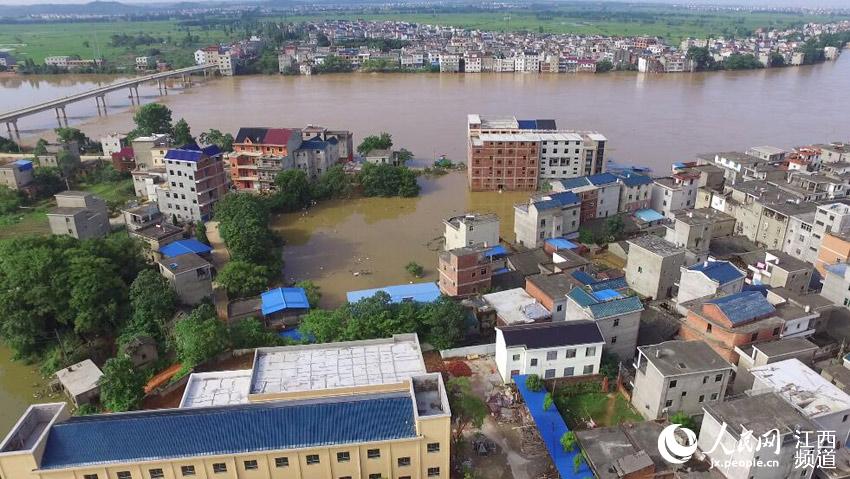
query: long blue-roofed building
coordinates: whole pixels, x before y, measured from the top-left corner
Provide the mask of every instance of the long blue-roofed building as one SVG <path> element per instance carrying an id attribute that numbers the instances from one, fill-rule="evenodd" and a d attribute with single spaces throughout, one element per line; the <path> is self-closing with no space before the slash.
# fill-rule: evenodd
<path id="1" fill-rule="evenodd" d="M 441 374 L 426 372 L 420 346 L 415 333 L 384 339 L 257 349 L 250 370 L 197 373 L 190 376 L 179 408 L 73 417 L 65 403 L 31 405 L 0 444 L 0 469 L 4 478 L 25 479 L 175 479 L 187 477 L 246 478 L 302 478 L 335 479 L 342 477 L 449 477 L 451 412 Z"/>

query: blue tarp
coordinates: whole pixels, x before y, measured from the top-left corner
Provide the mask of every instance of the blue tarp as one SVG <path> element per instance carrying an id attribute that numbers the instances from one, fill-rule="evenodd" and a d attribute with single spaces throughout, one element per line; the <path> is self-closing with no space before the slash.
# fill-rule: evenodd
<path id="1" fill-rule="evenodd" d="M 497 275 L 506 273 L 510 271 L 508 268 L 504 267 L 492 271 L 493 276 L 494 275 Z"/>
<path id="2" fill-rule="evenodd" d="M 505 256 L 509 253 L 504 246 L 500 245 L 495 246 L 490 248 L 484 251 L 485 256 L 490 258 L 498 256 Z"/>
<path id="3" fill-rule="evenodd" d="M 264 316 L 288 309 L 309 309 L 309 303 L 304 289 L 299 287 L 293 288 L 278 288 L 265 292 L 261 294 L 262 312 Z"/>
<path id="4" fill-rule="evenodd" d="M 634 216 L 643 221 L 648 222 L 658 221 L 664 219 L 664 216 L 660 213 L 652 209 L 647 208 L 635 211 Z"/>
<path id="5" fill-rule="evenodd" d="M 594 477 L 588 465 L 583 461 L 577 472 L 574 468 L 574 457 L 581 452 L 577 445 L 572 452 L 565 452 L 560 443 L 561 437 L 569 430 L 556 407 L 552 406 L 547 410 L 542 409 L 546 391 L 532 392 L 526 386 L 526 374 L 512 377 L 537 427 L 539 433 L 556 468 L 563 479 L 574 479 Z"/>
<path id="6" fill-rule="evenodd" d="M 553 238 L 545 240 L 545 243 L 551 245 L 557 249 L 576 249 L 578 246 L 574 243 L 564 238 Z"/>
<path id="7" fill-rule="evenodd" d="M 211 252 L 212 248 L 194 238 L 176 241 L 168 244 L 159 249 L 164 257 L 169 258 L 191 253 L 200 254 L 206 254 Z"/>
<path id="8" fill-rule="evenodd" d="M 597 300 L 602 301 L 607 301 L 617 299 L 624 297 L 621 294 L 614 290 L 610 289 L 606 289 L 591 293 Z"/>
<path id="9" fill-rule="evenodd" d="M 353 303 L 365 298 L 373 297 L 377 292 L 382 291 L 389 295 L 393 303 L 397 303 L 406 301 L 425 302 L 432 302 L 438 299 L 441 293 L 435 282 L 426 282 L 424 283 L 408 284 L 382 287 L 378 288 L 347 292 L 347 298 L 348 302 Z"/>
<path id="10" fill-rule="evenodd" d="M 18 168 L 21 171 L 31 170 L 33 167 L 33 162 L 29 160 L 16 160 L 14 163 Z"/>
<path id="11" fill-rule="evenodd" d="M 284 330 L 279 333 L 279 336 L 296 342 L 305 341 L 309 343 L 314 343 L 316 338 L 312 335 L 306 335 L 301 332 L 300 329 L 294 328 L 290 329 Z"/>

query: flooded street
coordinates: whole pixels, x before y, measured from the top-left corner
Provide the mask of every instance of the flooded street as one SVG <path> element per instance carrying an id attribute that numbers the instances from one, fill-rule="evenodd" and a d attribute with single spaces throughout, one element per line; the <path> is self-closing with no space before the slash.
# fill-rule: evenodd
<path id="1" fill-rule="evenodd" d="M 312 280 L 322 288 L 322 306 L 334 307 L 345 301 L 345 292 L 413 281 L 436 280 L 437 251 L 442 249 L 443 218 L 472 211 L 497 213 L 502 219 L 501 236 L 513 240 L 513 204 L 527 199 L 527 193 L 470 193 L 465 189 L 465 173 L 455 172 L 441 177 L 420 177 L 421 196 L 417 198 L 365 198 L 324 202 L 305 213 L 295 213 L 276 216 L 274 228 L 286 242 L 284 249 L 284 270 L 287 281 Z M 425 267 L 425 276 L 421 279 L 411 278 L 404 268 L 412 260 Z"/>

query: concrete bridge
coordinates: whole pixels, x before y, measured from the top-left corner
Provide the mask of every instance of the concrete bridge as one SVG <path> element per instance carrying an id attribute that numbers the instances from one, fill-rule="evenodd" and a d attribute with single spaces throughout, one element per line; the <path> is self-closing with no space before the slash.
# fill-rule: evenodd
<path id="1" fill-rule="evenodd" d="M 195 73 L 210 73 L 218 70 L 218 64 L 205 64 L 128 79 L 88 91 L 57 99 L 17 110 L 4 113 L 0 113 L 0 122 L 5 123 L 9 138 L 20 140 L 20 135 L 17 123 L 19 119 L 49 110 L 55 110 L 58 124 L 60 128 L 69 126 L 65 109 L 67 105 L 92 98 L 96 99 L 98 115 L 106 115 L 106 94 L 124 89 L 129 89 L 131 104 L 140 104 L 138 86 L 144 83 L 157 81 L 160 94 L 167 94 L 167 87 L 166 80 L 170 78 L 181 77 L 184 83 L 188 83 L 188 76 Z"/>

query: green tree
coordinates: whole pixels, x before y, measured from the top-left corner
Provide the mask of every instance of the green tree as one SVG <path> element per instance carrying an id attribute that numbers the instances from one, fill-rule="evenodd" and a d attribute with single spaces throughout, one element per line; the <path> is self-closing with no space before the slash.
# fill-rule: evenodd
<path id="1" fill-rule="evenodd" d="M 274 332 L 268 330 L 257 318 L 249 318 L 237 322 L 229 327 L 229 334 L 232 347 L 236 349 L 249 349 L 261 347 L 269 347 L 283 344 L 283 340 Z"/>
<path id="2" fill-rule="evenodd" d="M 311 198 L 311 188 L 309 180 L 305 172 L 299 169 L 290 169 L 279 172 L 275 178 L 276 191 L 271 199 L 272 209 L 276 211 L 290 212 L 298 210 L 305 207 L 310 204 Z"/>
<path id="3" fill-rule="evenodd" d="M 726 69 L 731 70 L 746 70 L 763 68 L 763 65 L 751 54 L 732 54 L 724 60 L 723 64 Z"/>
<path id="4" fill-rule="evenodd" d="M 126 318 L 126 309 L 127 288 L 119 274 L 115 264 L 103 257 L 99 257 L 74 250 L 70 255 L 68 276 L 70 291 L 69 306 L 74 316 L 74 329 L 79 335 L 93 337 L 112 333 L 122 326 Z"/>
<path id="5" fill-rule="evenodd" d="M 774 67 L 782 67 L 786 65 L 784 56 L 780 53 L 776 52 L 771 52 L 769 58 L 769 66 Z"/>
<path id="6" fill-rule="evenodd" d="M 240 260 L 231 260 L 219 272 L 215 281 L 220 285 L 225 288 L 230 298 L 243 298 L 257 295 L 266 289 L 270 281 L 271 276 L 268 267 Z"/>
<path id="7" fill-rule="evenodd" d="M 670 417 L 669 421 L 673 424 L 678 424 L 685 428 L 690 429 L 693 431 L 697 431 L 697 424 L 692 417 L 683 411 L 678 411 Z"/>
<path id="8" fill-rule="evenodd" d="M 319 178 L 312 186 L 311 196 L 316 199 L 345 198 L 350 196 L 353 188 L 351 177 L 345 171 L 342 165 L 337 164 L 331 167 L 319 177 Z"/>
<path id="9" fill-rule="evenodd" d="M 67 150 L 60 150 L 57 154 L 56 158 L 59 169 L 65 177 L 69 178 L 73 176 L 79 164 L 79 158 Z"/>
<path id="10" fill-rule="evenodd" d="M 224 322 L 217 318 L 214 307 L 210 304 L 201 304 L 189 316 L 175 323 L 173 333 L 174 348 L 184 369 L 192 368 L 224 351 L 229 346 L 228 335 L 228 330 Z"/>
<path id="11" fill-rule="evenodd" d="M 585 461 L 584 459 L 584 455 L 583 451 L 580 453 L 575 455 L 573 461 L 573 468 L 575 473 L 578 473 L 582 466 Z"/>
<path id="12" fill-rule="evenodd" d="M 191 134 L 191 130 L 188 124 L 185 119 L 182 118 L 176 122 L 173 127 L 173 139 L 175 144 L 180 146 L 194 143 L 195 141 Z"/>
<path id="13" fill-rule="evenodd" d="M 382 132 L 378 135 L 371 135 L 364 138 L 357 148 L 357 152 L 362 155 L 364 155 L 373 150 L 390 149 L 393 147 L 392 136 L 386 132 Z"/>
<path id="14" fill-rule="evenodd" d="M 625 229 L 625 225 L 622 217 L 618 215 L 609 218 L 606 222 L 607 241 L 617 241 L 622 238 Z"/>
<path id="15" fill-rule="evenodd" d="M 582 226 L 579 230 L 579 234 L 578 239 L 580 243 L 589 244 L 593 244 L 595 240 L 593 233 L 590 229 Z"/>
<path id="16" fill-rule="evenodd" d="M 536 374 L 532 374 L 527 376 L 526 381 L 526 386 L 529 391 L 536 392 L 544 390 L 544 383 L 542 379 Z"/>
<path id="17" fill-rule="evenodd" d="M 324 343 L 336 341 L 341 338 L 347 319 L 346 311 L 342 307 L 334 310 L 311 309 L 300 321 L 299 329 L 303 334 L 315 337 L 317 343 Z"/>
<path id="18" fill-rule="evenodd" d="M 424 268 L 416 262 L 412 261 L 405 266 L 405 270 L 412 276 L 418 278 L 422 277 L 424 273 Z"/>
<path id="19" fill-rule="evenodd" d="M 0 214 L 8 214 L 16 212 L 21 204 L 21 197 L 19 193 L 5 186 L 0 186 Z"/>
<path id="20" fill-rule="evenodd" d="M 316 65 L 312 70 L 316 73 L 338 73 L 349 72 L 353 70 L 353 66 L 351 62 L 345 59 L 335 55 L 326 56 L 320 65 Z"/>
<path id="21" fill-rule="evenodd" d="M 620 364 L 619 359 L 615 356 L 604 352 L 601 362 L 600 367 L 600 374 L 604 375 L 611 381 L 615 381 L 619 374 L 619 370 Z"/>
<path id="22" fill-rule="evenodd" d="M 418 184 L 416 174 L 411 170 L 405 167 L 399 168 L 400 176 L 398 195 L 404 197 L 414 197 L 419 195 L 420 187 Z"/>
<path id="23" fill-rule="evenodd" d="M 441 296 L 436 301 L 419 305 L 420 311 L 416 330 L 425 341 L 438 349 L 446 349 L 455 346 L 464 336 L 465 311 L 459 303 L 445 296 Z"/>
<path id="24" fill-rule="evenodd" d="M 715 69 L 715 61 L 708 47 L 689 47 L 687 51 L 686 58 L 693 62 L 696 70 L 699 71 L 711 70 Z"/>
<path id="25" fill-rule="evenodd" d="M 560 444 L 565 452 L 572 452 L 575 448 L 577 442 L 576 438 L 575 433 L 571 431 L 566 431 L 562 436 L 560 440 Z"/>
<path id="26" fill-rule="evenodd" d="M 195 223 L 194 233 L 197 240 L 205 244 L 209 245 L 209 241 L 207 235 L 207 231 L 206 224 L 200 220 Z"/>
<path id="27" fill-rule="evenodd" d="M 78 128 L 64 127 L 54 129 L 54 130 L 59 140 L 64 143 L 76 142 L 81 148 L 85 148 L 91 140 L 82 132 Z"/>
<path id="28" fill-rule="evenodd" d="M 396 152 L 399 164 L 403 165 L 414 158 L 414 154 L 407 149 L 403 148 Z"/>
<path id="29" fill-rule="evenodd" d="M 33 175 L 33 183 L 36 189 L 39 198 L 47 198 L 51 197 L 57 193 L 66 189 L 65 181 L 62 178 L 61 170 L 56 167 L 41 167 L 34 169 Z"/>
<path id="30" fill-rule="evenodd" d="M 165 339 L 164 329 L 166 324 L 174 315 L 178 301 L 177 295 L 171 287 L 167 280 L 156 271 L 151 269 L 146 269 L 137 276 L 130 285 L 129 294 L 131 313 L 130 322 L 122 333 L 122 343 L 139 336 L 148 336 L 160 341 Z"/>
<path id="31" fill-rule="evenodd" d="M 597 62 L 596 65 L 596 73 L 605 73 L 611 71 L 614 67 L 613 63 L 609 60 L 605 59 Z"/>
<path id="32" fill-rule="evenodd" d="M 547 392 L 544 397 L 543 403 L 543 407 L 544 411 L 547 411 L 552 407 L 553 403 L 553 398 L 551 393 Z"/>
<path id="33" fill-rule="evenodd" d="M 136 129 L 132 132 L 131 137 L 148 136 L 155 134 L 172 134 L 173 130 L 172 123 L 172 113 L 170 109 L 162 104 L 155 103 L 152 103 L 141 106 L 134 116 L 134 121 L 136 125 Z"/>
<path id="34" fill-rule="evenodd" d="M 233 150 L 233 145 L 234 139 L 233 135 L 229 133 L 225 134 L 216 129 L 212 129 L 207 132 L 201 133 L 199 140 L 202 144 L 209 145 L 213 144 L 219 147 L 224 152 L 229 152 Z"/>
<path id="35" fill-rule="evenodd" d="M 472 391 L 471 384 L 468 378 L 462 377 L 450 378 L 446 385 L 454 425 L 453 438 L 453 443 L 457 445 L 462 438 L 464 430 L 470 426 L 477 428 L 481 427 L 485 418 L 488 413 L 488 408 L 485 402 Z"/>
<path id="36" fill-rule="evenodd" d="M 47 149 L 46 147 L 48 143 L 45 139 L 39 138 L 37 141 L 33 151 L 34 156 L 41 156 L 47 154 Z"/>
<path id="37" fill-rule="evenodd" d="M 114 412 L 122 412 L 137 409 L 141 404 L 144 395 L 145 377 L 134 365 L 128 357 L 117 357 L 107 360 L 102 369 L 103 374 L 99 382 L 101 401 L 107 410 Z"/>
<path id="38" fill-rule="evenodd" d="M 304 280 L 294 284 L 297 287 L 303 288 L 308 299 L 309 304 L 312 309 L 318 307 L 322 295 L 320 289 L 315 283 L 309 280 Z"/>
<path id="39" fill-rule="evenodd" d="M 10 139 L 4 137 L 0 137 L 0 152 L 6 153 L 10 153 L 21 152 L 21 148 L 17 143 Z"/>

